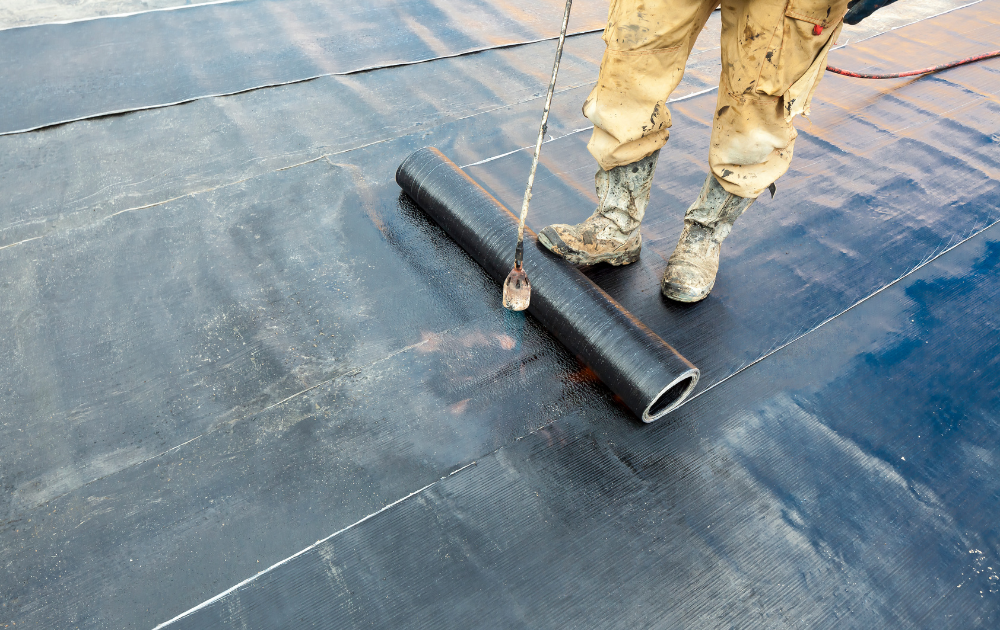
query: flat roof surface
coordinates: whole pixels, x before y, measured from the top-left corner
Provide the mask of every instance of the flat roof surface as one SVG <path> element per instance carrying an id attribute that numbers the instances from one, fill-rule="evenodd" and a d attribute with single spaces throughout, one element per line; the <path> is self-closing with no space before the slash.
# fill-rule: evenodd
<path id="1" fill-rule="evenodd" d="M 827 74 L 799 131 L 795 160 L 774 198 L 757 201 L 727 240 L 718 284 L 706 302 L 686 307 L 661 299 L 657 286 L 685 210 L 704 180 L 718 64 L 718 17 L 707 25 L 672 104 L 672 138 L 662 154 L 643 231 L 643 258 L 630 268 L 590 268 L 589 276 L 703 371 L 694 399 L 655 425 L 641 425 L 593 375 L 531 318 L 501 309 L 499 286 L 398 190 L 392 175 L 404 157 L 421 146 L 436 146 L 510 208 L 520 203 L 562 6 L 553 1 L 324 3 L 317 0 L 248 0 L 126 16 L 0 30 L 0 148 L 0 474 L 0 623 L 16 627 L 747 627 L 995 627 L 1000 602 L 1000 121 L 1000 61 L 995 59 L 918 79 L 873 82 Z M 577 1 L 532 205 L 531 227 L 581 220 L 593 210 L 593 165 L 580 105 L 597 77 L 605 4 Z M 933 65 L 993 49 L 1000 40 L 1000 0 L 896 10 L 843 36 L 829 63 L 854 70 L 891 72 Z"/>

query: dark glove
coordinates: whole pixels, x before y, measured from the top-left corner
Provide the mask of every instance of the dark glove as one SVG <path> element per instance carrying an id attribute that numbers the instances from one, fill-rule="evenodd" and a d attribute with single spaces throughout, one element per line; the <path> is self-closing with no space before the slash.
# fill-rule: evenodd
<path id="1" fill-rule="evenodd" d="M 856 25 L 864 19 L 868 17 L 878 9 L 887 6 L 897 0 L 853 0 L 848 4 L 849 8 L 844 18 L 844 22 L 849 25 Z"/>

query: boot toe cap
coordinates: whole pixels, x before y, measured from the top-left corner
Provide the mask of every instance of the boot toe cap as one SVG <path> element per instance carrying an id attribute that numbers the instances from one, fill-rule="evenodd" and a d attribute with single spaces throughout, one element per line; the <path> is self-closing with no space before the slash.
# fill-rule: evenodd
<path id="1" fill-rule="evenodd" d="M 545 248 L 560 256 L 564 256 L 572 250 L 563 240 L 557 231 L 558 225 L 550 225 L 542 229 L 538 234 L 538 240 Z"/>
<path id="2" fill-rule="evenodd" d="M 550 251 L 573 264 L 582 265 L 592 265 L 600 263 L 608 263 L 612 265 L 627 265 L 638 259 L 641 247 L 641 235 L 637 235 L 623 243 L 595 238 L 592 233 L 588 234 L 582 227 L 556 224 L 543 228 L 538 234 L 538 241 Z"/>
<path id="3" fill-rule="evenodd" d="M 708 296 L 714 286 L 715 274 L 704 273 L 699 269 L 686 265 L 670 264 L 665 272 L 661 282 L 661 291 L 664 296 L 675 301 L 689 303 L 701 301 Z"/>
<path id="4" fill-rule="evenodd" d="M 661 293 L 670 300 L 686 303 L 692 303 L 700 301 L 706 298 L 710 293 L 713 287 L 712 285 L 702 288 L 693 288 L 664 280 L 661 284 Z"/>

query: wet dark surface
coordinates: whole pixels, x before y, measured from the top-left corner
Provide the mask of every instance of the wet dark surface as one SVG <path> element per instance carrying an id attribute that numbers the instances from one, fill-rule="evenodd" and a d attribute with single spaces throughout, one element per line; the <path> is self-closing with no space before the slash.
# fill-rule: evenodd
<path id="1" fill-rule="evenodd" d="M 402 201 L 392 174 L 405 155 L 432 144 L 460 164 L 471 164 L 532 143 L 554 42 L 316 81 L 0 138 L 0 353 L 0 515 L 0 621 L 26 627 L 152 627 L 430 484 L 436 484 L 219 599 L 181 622 L 195 627 L 327 624 L 543 626 L 996 626 L 997 538 L 997 228 L 947 250 L 997 219 L 999 62 L 994 60 L 917 81 L 872 84 L 828 76 L 815 99 L 812 125 L 802 120 L 793 170 L 740 221 L 724 252 L 723 274 L 709 302 L 683 310 L 660 301 L 655 287 L 685 208 L 703 179 L 712 95 L 676 103 L 672 142 L 661 158 L 641 263 L 620 273 L 593 269 L 589 275 L 704 370 L 701 394 L 660 425 L 643 426 L 534 320 L 499 310 L 500 287 L 421 213 Z M 971 54 L 998 40 L 994 0 L 837 51 L 834 66 L 893 70 Z M 530 224 L 580 219 L 592 210 L 592 164 L 579 133 L 545 144 Z M 603 50 L 598 34 L 569 39 L 550 125 L 554 138 L 586 126 L 579 112 Z M 466 169 L 505 201 L 520 197 L 530 156 L 523 152 Z M 705 74 L 691 72 L 678 94 L 701 90 Z"/>
<path id="2" fill-rule="evenodd" d="M 1000 615 L 1000 529 L 996 517 L 1000 508 L 1000 367 L 996 351 L 1000 338 L 1000 228 L 994 227 L 768 359 L 765 369 L 747 370 L 645 429 L 613 418 L 566 417 L 318 546 L 170 627 L 509 627 L 513 628 L 668 627 L 995 627 Z"/>
<path id="3" fill-rule="evenodd" d="M 153 12 L 122 17 L 5 30 L 0 37 L 0 80 L 6 96 L 0 114 L 0 134 L 108 113 L 158 106 L 206 96 L 224 94 L 334 73 L 340 74 L 421 61 L 480 49 L 557 36 L 564 3 L 559 0 L 485 2 L 481 0 L 434 2 L 426 0 L 369 0 L 365 2 L 324 2 L 316 0 L 247 0 L 242 2 L 194 7 L 180 11 Z M 580 2 L 574 11 L 571 33 L 603 28 L 608 8 L 599 2 Z"/>

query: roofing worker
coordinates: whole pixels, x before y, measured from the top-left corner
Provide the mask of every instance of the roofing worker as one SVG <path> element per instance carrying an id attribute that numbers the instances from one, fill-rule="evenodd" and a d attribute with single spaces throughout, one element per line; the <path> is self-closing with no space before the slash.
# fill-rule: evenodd
<path id="1" fill-rule="evenodd" d="M 685 213 L 682 233 L 662 278 L 661 291 L 668 299 L 694 303 L 706 297 L 714 286 L 722 243 L 739 217 L 789 168 L 797 133 L 792 124 L 796 114 L 808 114 L 810 101 L 824 71 L 827 55 L 841 29 L 849 0 L 723 0 L 721 4 L 721 44 L 722 70 L 708 158 L 709 173 L 698 197 Z M 682 78 L 687 57 L 719 0 L 612 0 L 604 39 L 606 47 L 597 84 L 583 104 L 583 114 L 595 125 L 588 147 L 600 167 L 595 177 L 599 206 L 581 225 L 550 225 L 539 232 L 540 243 L 572 263 L 625 265 L 638 260 L 641 244 L 640 225 L 649 200 L 651 183 L 660 150 L 668 139 L 671 117 L 665 103 Z"/>

